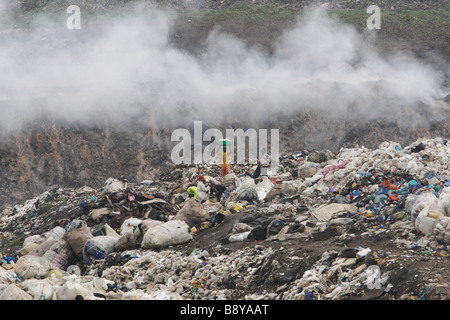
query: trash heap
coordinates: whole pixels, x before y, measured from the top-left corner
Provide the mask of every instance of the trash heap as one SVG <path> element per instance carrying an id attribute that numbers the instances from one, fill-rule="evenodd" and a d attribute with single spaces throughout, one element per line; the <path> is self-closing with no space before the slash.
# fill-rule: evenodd
<path id="1" fill-rule="evenodd" d="M 237 291 L 243 299 L 340 299 L 367 294 L 368 283 L 373 298 L 379 298 L 385 293 L 394 292 L 404 269 L 387 268 L 404 259 L 404 255 L 363 246 L 346 247 L 348 243 L 364 237 L 388 237 L 395 248 L 448 261 L 450 245 L 450 146 L 444 138 L 420 139 L 405 147 L 391 141 L 384 141 L 375 151 L 364 147 L 342 148 L 336 155 L 329 151 L 299 151 L 281 154 L 279 161 L 270 161 L 268 154 L 259 159 L 259 165 L 232 165 L 230 174 L 220 177 L 220 168 L 208 165 L 178 166 L 157 181 L 147 180 L 133 184 L 123 177 L 107 179 L 101 188 L 58 188 L 49 190 L 35 198 L 1 212 L 0 219 L 1 244 L 0 299 L 76 300 L 82 299 L 235 299 Z M 209 194 L 205 202 L 188 195 L 187 189 L 197 185 L 199 178 L 212 188 L 222 187 L 222 192 Z M 273 290 L 241 291 L 273 278 L 278 271 L 281 275 Z M 313 261 L 305 255 L 296 256 L 296 252 L 314 243 L 320 244 L 321 254 Z M 311 262 L 299 272 L 298 265 L 307 260 Z M 289 258 L 284 260 L 276 258 L 289 251 Z M 345 246 L 341 250 L 327 248 L 337 244 Z M 283 265 L 292 273 L 281 272 Z M 403 294 L 404 299 L 415 297 Z"/>

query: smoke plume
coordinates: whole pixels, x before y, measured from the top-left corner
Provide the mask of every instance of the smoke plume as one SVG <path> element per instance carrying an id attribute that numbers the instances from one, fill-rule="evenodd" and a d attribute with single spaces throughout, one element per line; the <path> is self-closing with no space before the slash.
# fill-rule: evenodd
<path id="1" fill-rule="evenodd" d="M 104 120 L 122 126 L 147 125 L 155 128 L 191 125 L 194 120 L 213 122 L 229 117 L 259 123 L 280 114 L 289 115 L 308 109 L 320 110 L 326 116 L 342 116 L 369 119 L 389 114 L 392 118 L 398 117 L 418 101 L 429 107 L 440 106 L 442 97 L 449 92 L 442 85 L 447 71 L 426 64 L 407 52 L 397 52 L 387 56 L 379 53 L 369 38 L 352 27 L 332 18 L 323 10 L 308 10 L 299 17 L 296 25 L 285 31 L 275 44 L 271 53 L 215 28 L 205 40 L 205 54 L 200 57 L 170 44 L 171 28 L 176 18 L 175 12 L 156 9 L 142 9 L 138 6 L 114 15 L 81 16 L 81 30 L 69 30 L 65 23 L 69 15 L 63 12 L 58 19 L 41 13 L 31 17 L 27 26 L 17 26 L 13 17 L 3 8 L 0 32 L 0 134 L 18 132 L 43 119 L 64 123 L 101 124 Z"/>

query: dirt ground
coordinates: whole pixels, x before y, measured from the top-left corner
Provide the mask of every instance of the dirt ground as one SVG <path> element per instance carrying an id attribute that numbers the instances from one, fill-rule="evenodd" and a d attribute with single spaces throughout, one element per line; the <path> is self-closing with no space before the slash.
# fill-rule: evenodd
<path id="1" fill-rule="evenodd" d="M 448 286 L 448 280 L 450 276 L 449 263 L 449 256 L 440 256 L 436 254 L 432 256 L 423 254 L 420 249 L 409 250 L 404 248 L 400 248 L 393 243 L 394 238 L 401 237 L 402 231 L 385 232 L 378 235 L 373 235 L 362 234 L 367 230 L 362 227 L 358 230 L 353 229 L 348 231 L 354 232 L 355 237 L 339 241 L 339 234 L 320 240 L 306 236 L 298 239 L 292 239 L 280 241 L 267 240 L 261 241 L 247 241 L 222 244 L 222 241 L 229 232 L 234 224 L 247 215 L 254 214 L 250 211 L 241 211 L 225 218 L 221 224 L 205 229 L 198 233 L 190 243 L 180 246 L 178 250 L 184 250 L 188 253 L 197 248 L 204 249 L 211 254 L 223 254 L 248 247 L 252 248 L 256 246 L 271 247 L 275 252 L 270 258 L 278 262 L 276 270 L 270 266 L 259 271 L 251 287 L 239 288 L 239 282 L 234 282 L 232 278 L 228 285 L 236 289 L 237 299 L 251 293 L 274 292 L 287 288 L 294 279 L 299 278 L 317 262 L 324 252 L 334 250 L 339 252 L 346 248 L 369 248 L 373 251 L 384 252 L 386 261 L 391 262 L 379 263 L 382 272 L 390 271 L 397 276 L 391 278 L 391 282 L 394 286 L 388 293 L 378 290 L 366 290 L 356 295 L 349 295 L 343 299 L 348 300 L 374 300 L 413 299 L 423 296 L 427 300 L 448 300 L 450 296 L 450 290 Z M 292 256 L 302 257 L 302 259 L 293 263 Z M 432 289 L 428 288 L 433 283 L 439 284 Z"/>

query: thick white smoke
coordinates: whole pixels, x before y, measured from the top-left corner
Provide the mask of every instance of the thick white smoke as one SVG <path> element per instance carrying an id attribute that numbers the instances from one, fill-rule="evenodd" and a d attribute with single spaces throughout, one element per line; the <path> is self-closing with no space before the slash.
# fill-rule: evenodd
<path id="1" fill-rule="evenodd" d="M 42 118 L 65 122 L 84 123 L 100 122 L 104 119 L 123 124 L 139 122 L 153 126 L 192 124 L 193 120 L 211 120 L 232 115 L 237 118 L 260 121 L 281 113 L 297 112 L 307 108 L 317 108 L 327 115 L 345 113 L 349 107 L 356 107 L 355 116 L 373 118 L 387 112 L 393 113 L 419 100 L 428 105 L 435 105 L 444 93 L 441 85 L 444 73 L 403 52 L 386 57 L 379 54 L 372 44 L 352 27 L 329 17 L 326 11 L 313 10 L 301 16 L 294 27 L 285 31 L 275 45 L 274 53 L 270 54 L 218 29 L 211 32 L 206 40 L 206 54 L 200 58 L 170 44 L 170 32 L 174 17 L 173 12 L 130 10 L 119 15 L 82 18 L 82 30 L 67 30 L 65 23 L 66 15 L 54 20 L 43 14 L 34 17 L 27 28 L 14 26 L 14 20 L 6 15 L 0 24 L 0 134 L 23 129 Z"/>

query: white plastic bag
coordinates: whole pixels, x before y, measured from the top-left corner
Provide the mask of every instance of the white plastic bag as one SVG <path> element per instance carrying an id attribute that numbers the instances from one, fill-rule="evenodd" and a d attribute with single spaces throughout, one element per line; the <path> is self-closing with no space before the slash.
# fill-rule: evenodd
<path id="1" fill-rule="evenodd" d="M 450 187 L 444 187 L 439 196 L 439 207 L 443 209 L 445 212 L 446 216 L 450 216 Z"/>
<path id="2" fill-rule="evenodd" d="M 266 176 L 263 176 L 262 182 L 259 183 L 255 185 L 254 189 L 256 190 L 259 199 L 265 199 L 266 196 L 270 191 L 274 185 Z"/>
<path id="3" fill-rule="evenodd" d="M 43 257 L 30 255 L 26 255 L 19 258 L 15 265 L 13 269 L 18 275 L 24 279 L 37 278 L 44 278 L 52 267 L 51 263 L 48 259 Z"/>
<path id="4" fill-rule="evenodd" d="M 434 233 L 433 232 L 433 230 L 438 220 L 436 218 L 430 217 L 428 215 L 428 207 L 425 207 L 419 214 L 414 222 L 416 230 L 426 235 Z"/>
<path id="5" fill-rule="evenodd" d="M 144 235 L 141 245 L 142 249 L 153 249 L 162 248 L 183 243 L 190 241 L 193 237 L 189 230 L 189 226 L 185 221 L 179 220 L 172 220 L 157 226 L 150 228 Z"/>
<path id="6" fill-rule="evenodd" d="M 107 179 L 104 184 L 104 190 L 108 193 L 114 193 L 122 191 L 126 189 L 128 185 L 127 186 L 127 182 L 123 181 L 111 177 Z"/>
<path id="7" fill-rule="evenodd" d="M 255 186 L 255 182 L 254 179 L 249 176 L 243 176 L 236 179 L 236 190 L 237 192 L 242 189 L 250 187 L 254 188 L 253 187 Z"/>
<path id="8" fill-rule="evenodd" d="M 133 232 L 135 226 L 136 226 L 142 223 L 142 220 L 137 218 L 132 217 L 125 220 L 122 224 L 120 228 L 120 235 L 123 235 L 128 232 Z"/>
<path id="9" fill-rule="evenodd" d="M 68 279 L 64 284 L 56 290 L 56 295 L 58 300 L 75 300 L 77 296 L 81 296 L 84 298 L 93 295 L 93 291 L 89 290 L 73 279 Z"/>
<path id="10" fill-rule="evenodd" d="M 347 212 L 355 213 L 359 210 L 358 209 L 355 205 L 351 204 L 332 203 L 330 204 L 326 204 L 312 210 L 312 215 L 320 221 L 328 221 L 335 217 L 336 217 Z"/>
<path id="11" fill-rule="evenodd" d="M 236 187 L 237 181 L 237 176 L 233 173 L 229 173 L 231 174 L 228 174 L 224 177 L 223 177 L 222 181 L 222 185 L 227 188 L 230 187 Z"/>
<path id="12" fill-rule="evenodd" d="M 0 300 L 33 300 L 33 297 L 29 294 L 12 283 L 11 285 L 9 285 L 4 289 L 0 295 Z"/>
<path id="13" fill-rule="evenodd" d="M 450 244 L 450 217 L 444 217 L 439 219 L 438 220 L 433 230 L 433 233 L 439 243 Z"/>
<path id="14" fill-rule="evenodd" d="M 33 297 L 38 300 L 52 300 L 55 292 L 53 287 L 51 283 L 49 281 L 45 280 L 29 279 L 30 280 L 25 280 L 22 284 Z"/>
<path id="15" fill-rule="evenodd" d="M 414 205 L 412 206 L 410 216 L 411 214 L 411 221 L 414 222 L 419 214 L 420 213 L 421 213 L 424 208 L 428 208 L 429 207 L 433 204 L 438 204 L 439 202 L 438 198 L 433 194 L 430 192 L 426 192 L 428 193 L 424 193 L 420 194 L 414 202 Z"/>
<path id="16" fill-rule="evenodd" d="M 231 242 L 239 242 L 246 241 L 248 239 L 248 235 L 252 232 L 250 231 L 240 233 L 236 234 L 229 235 L 231 236 L 227 239 Z"/>
<path id="17" fill-rule="evenodd" d="M 89 256 L 93 254 L 93 250 L 97 252 L 97 249 L 103 251 L 103 257 L 106 257 L 109 253 L 113 252 L 115 244 L 116 244 L 119 238 L 108 236 L 96 236 L 98 237 L 93 237 L 93 238 L 86 241 L 85 246 L 83 252 L 83 259 L 85 263 L 89 261 Z"/>
<path id="18" fill-rule="evenodd" d="M 57 268 L 63 270 L 68 266 L 68 263 L 75 255 L 70 246 L 68 242 L 62 239 L 52 245 L 49 250 L 44 253 L 42 257 L 47 258 L 51 262 L 52 266 Z"/>

